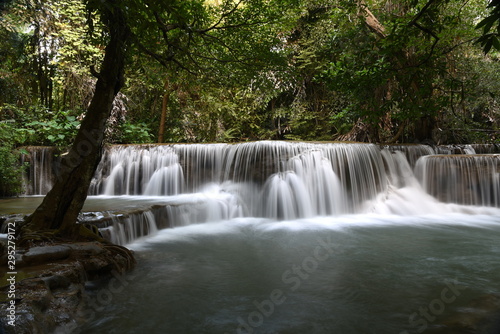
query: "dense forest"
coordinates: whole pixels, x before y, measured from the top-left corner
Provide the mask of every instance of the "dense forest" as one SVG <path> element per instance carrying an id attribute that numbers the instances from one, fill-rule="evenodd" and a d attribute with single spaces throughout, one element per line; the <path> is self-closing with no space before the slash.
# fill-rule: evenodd
<path id="1" fill-rule="evenodd" d="M 106 128 L 104 143 L 209 142 L 232 142 L 262 140 L 356 141 L 390 143 L 498 143 L 500 116 L 498 101 L 500 90 L 499 42 L 496 33 L 498 22 L 497 1 L 471 0 L 320 0 L 252 1 L 192 0 L 188 1 L 168 1 L 160 5 L 137 1 L 124 2 L 120 8 L 126 21 L 130 51 L 125 52 L 124 81 L 119 87 Z M 29 145 L 52 145 L 66 147 L 72 143 L 91 102 L 110 38 L 110 24 L 97 0 L 11 0 L 0 4 L 0 177 L 4 188 L 14 188 L 18 148 Z"/>

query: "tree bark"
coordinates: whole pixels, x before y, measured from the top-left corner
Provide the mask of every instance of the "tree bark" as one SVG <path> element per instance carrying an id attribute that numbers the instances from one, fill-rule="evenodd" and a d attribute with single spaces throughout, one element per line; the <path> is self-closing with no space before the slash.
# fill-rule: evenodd
<path id="1" fill-rule="evenodd" d="M 77 231 L 75 223 L 86 199 L 90 183 L 102 155 L 103 140 L 106 122 L 111 112 L 113 102 L 116 95 L 124 84 L 124 70 L 129 32 L 124 14 L 111 0 L 106 5 L 103 10 L 109 30 L 109 41 L 105 49 L 105 55 L 97 81 L 94 95 L 71 149 L 62 159 L 59 174 L 54 185 L 35 212 L 27 218 L 26 231 L 56 230 L 63 236 L 74 236 Z"/>
<path id="2" fill-rule="evenodd" d="M 359 15 L 363 17 L 365 21 L 365 22 L 369 28 L 371 30 L 381 39 L 383 39 L 387 37 L 386 33 L 385 32 L 385 28 L 378 20 L 368 8 L 366 4 L 362 1 L 358 2 Z"/>
<path id="3" fill-rule="evenodd" d="M 169 88 L 169 80 L 167 79 L 165 80 L 164 89 L 164 93 L 162 101 L 162 109 L 160 123 L 159 128 L 158 143 L 163 143 L 164 141 L 164 137 L 166 118 L 168 108 L 168 104 L 171 92 Z"/>

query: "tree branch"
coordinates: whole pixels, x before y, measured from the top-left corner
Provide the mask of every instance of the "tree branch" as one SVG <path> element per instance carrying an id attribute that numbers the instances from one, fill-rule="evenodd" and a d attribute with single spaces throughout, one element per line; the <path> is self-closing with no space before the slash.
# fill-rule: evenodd
<path id="1" fill-rule="evenodd" d="M 429 29 L 420 25 L 420 24 L 415 21 L 415 22 L 411 23 L 419 29 L 430 35 L 434 38 L 434 41 L 431 47 L 431 49 L 429 53 L 425 59 L 419 63 L 416 67 L 418 67 L 423 64 L 430 60 L 434 52 L 434 50 L 439 40 L 439 37 Z"/>
<path id="2" fill-rule="evenodd" d="M 228 17 L 234 13 L 238 8 L 243 1 L 244 0 L 239 0 L 235 5 L 229 12 L 223 13 L 219 19 L 215 24 L 208 28 L 200 31 L 198 32 L 207 32 L 216 29 L 220 29 L 218 27 L 225 18 Z"/>
<path id="3" fill-rule="evenodd" d="M 360 11 L 362 16 L 365 20 L 365 22 L 371 31 L 372 30 L 379 38 L 383 39 L 387 37 L 386 33 L 385 32 L 385 28 L 368 8 L 366 4 L 360 1 L 358 4 L 358 7 Z"/>
<path id="4" fill-rule="evenodd" d="M 416 14 L 412 20 L 408 23 L 408 25 L 412 25 L 421 18 L 421 17 L 430 7 L 434 2 L 438 1 L 440 0 L 429 0 L 429 2 L 424 6 L 420 12 Z"/>

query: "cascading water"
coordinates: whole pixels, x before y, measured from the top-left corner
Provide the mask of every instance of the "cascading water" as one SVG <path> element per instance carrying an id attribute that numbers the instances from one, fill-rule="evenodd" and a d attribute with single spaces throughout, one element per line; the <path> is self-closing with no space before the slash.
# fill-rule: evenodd
<path id="1" fill-rule="evenodd" d="M 500 330 L 499 238 L 500 234 L 500 156 L 494 154 L 498 147 L 472 146 L 431 147 L 422 145 L 384 145 L 332 143 L 257 142 L 232 145 L 223 144 L 111 146 L 107 149 L 93 180 L 85 211 L 108 210 L 89 222 L 99 226 L 102 234 L 111 241 L 135 249 L 138 260 L 137 269 L 101 289 L 90 290 L 92 304 L 84 305 L 84 314 L 94 314 L 81 329 L 82 333 L 113 333 L 255 334 L 259 333 L 336 334 L 385 333 L 497 334 Z"/>
<path id="2" fill-rule="evenodd" d="M 410 166 L 414 167 L 417 160 L 423 156 L 437 154 L 437 151 L 441 151 L 443 155 L 444 154 L 449 154 L 450 149 L 448 148 L 445 149 L 441 147 L 436 147 L 436 148 L 426 145 L 416 145 L 418 144 L 410 145 L 402 145 L 395 144 L 391 145 L 383 145 L 382 148 L 387 150 L 391 152 L 400 152 L 404 154 Z"/>
<path id="3" fill-rule="evenodd" d="M 497 146 L 450 146 L 434 148 L 426 145 L 393 145 L 383 146 L 355 143 L 312 143 L 263 141 L 239 144 L 147 145 L 112 146 L 107 149 L 92 181 L 89 194 L 95 196 L 138 196 L 143 198 L 156 197 L 186 201 L 187 197 L 196 198 L 195 202 L 188 201 L 191 208 L 173 209 L 166 213 L 169 227 L 239 217 L 260 217 L 283 220 L 369 212 L 405 215 L 421 212 L 454 211 L 461 209 L 437 201 L 448 203 L 499 207 L 498 159 L 491 155 L 467 155 L 460 159 L 450 155 L 435 155 L 436 153 L 488 151 L 495 151 Z M 43 194 L 51 184 L 50 172 L 56 169 L 49 164 L 49 151 L 43 149 L 32 153 L 31 180 L 34 184 L 32 193 Z M 416 205 L 411 199 L 419 197 L 420 204 Z M 129 238 L 117 238 L 128 243 Z"/>
<path id="4" fill-rule="evenodd" d="M 57 150 L 53 147 L 30 147 L 32 146 L 23 148 L 30 154 L 21 156 L 21 162 L 23 165 L 27 163 L 32 167 L 29 170 L 23 177 L 24 184 L 23 187 L 28 195 L 45 195 L 52 187 L 54 179 L 54 176 L 57 172 L 59 158 L 56 156 Z"/>
<path id="5" fill-rule="evenodd" d="M 500 207 L 500 155 L 456 155 L 438 156 L 426 156 L 419 160 L 415 172 L 421 181 L 426 192 L 444 202 L 480 206 L 489 206 Z"/>
<path id="6" fill-rule="evenodd" d="M 90 188 L 90 194 L 119 195 L 175 195 L 182 191 L 181 187 L 184 182 L 182 172 L 176 152 L 170 146 L 146 146 L 142 149 L 139 149 L 135 146 L 116 146 L 105 154 Z"/>
<path id="7" fill-rule="evenodd" d="M 293 218 L 317 215 L 328 215 L 355 211 L 361 203 L 374 197 L 386 186 L 387 174 L 384 168 L 383 158 L 377 146 L 364 144 L 325 144 L 270 142 L 259 142 L 235 145 L 211 144 L 205 145 L 140 146 L 112 147 L 107 153 L 100 166 L 90 191 L 91 195 L 172 195 L 198 192 L 207 184 L 214 183 L 240 197 L 248 208 L 250 213 L 272 217 L 280 216 L 277 211 L 261 209 L 262 203 L 274 202 L 286 207 L 287 217 Z M 296 206 L 299 202 L 302 208 Z"/>
<path id="8" fill-rule="evenodd" d="M 120 215 L 112 216 L 110 220 L 109 225 L 100 229 L 102 234 L 113 243 L 121 245 L 126 244 L 145 236 L 155 234 L 158 230 L 156 223 L 156 220 L 152 211 L 143 211 L 145 212 L 134 213 L 127 215 Z"/>

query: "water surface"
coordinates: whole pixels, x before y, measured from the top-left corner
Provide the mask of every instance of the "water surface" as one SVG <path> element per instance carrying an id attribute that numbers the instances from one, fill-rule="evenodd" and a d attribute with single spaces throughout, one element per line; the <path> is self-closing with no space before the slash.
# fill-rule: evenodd
<path id="1" fill-rule="evenodd" d="M 129 245 L 136 251 L 138 266 L 133 272 L 91 291 L 92 302 L 87 303 L 86 314 L 91 319 L 82 329 L 83 333 L 267 333 L 328 333 L 351 334 L 370 333 L 461 333 L 452 325 L 458 321 L 469 321 L 477 329 L 468 333 L 498 333 L 500 327 L 496 327 L 500 308 L 500 243 L 500 217 L 494 216 L 457 214 L 402 217 L 363 214 L 276 222 L 268 219 L 240 218 L 224 222 L 200 224 L 160 231 L 157 235 Z"/>

